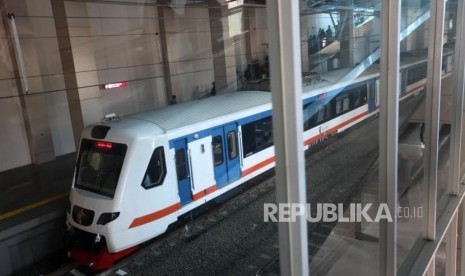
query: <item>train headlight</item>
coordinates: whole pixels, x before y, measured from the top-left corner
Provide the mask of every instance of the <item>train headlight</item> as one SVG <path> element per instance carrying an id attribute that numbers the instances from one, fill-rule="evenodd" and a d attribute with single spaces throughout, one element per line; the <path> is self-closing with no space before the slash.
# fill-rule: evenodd
<path id="1" fill-rule="evenodd" d="M 120 213 L 119 212 L 115 212 L 113 213 L 105 213 L 101 214 L 96 224 L 105 225 L 110 222 L 118 218 Z"/>

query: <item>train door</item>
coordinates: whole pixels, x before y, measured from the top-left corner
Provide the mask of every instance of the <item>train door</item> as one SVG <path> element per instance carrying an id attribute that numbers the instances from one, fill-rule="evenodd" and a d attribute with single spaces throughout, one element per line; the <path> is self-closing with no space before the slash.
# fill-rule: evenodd
<path id="1" fill-rule="evenodd" d="M 175 154 L 175 160 L 176 168 L 178 183 L 179 194 L 182 206 L 192 201 L 191 182 L 189 161 L 187 151 L 187 139 L 181 139 L 174 142 Z"/>
<path id="2" fill-rule="evenodd" d="M 216 185 L 220 188 L 240 178 L 240 170 L 237 137 L 237 124 L 230 124 L 222 127 L 212 130 L 212 143 L 214 164 L 214 168 Z"/>

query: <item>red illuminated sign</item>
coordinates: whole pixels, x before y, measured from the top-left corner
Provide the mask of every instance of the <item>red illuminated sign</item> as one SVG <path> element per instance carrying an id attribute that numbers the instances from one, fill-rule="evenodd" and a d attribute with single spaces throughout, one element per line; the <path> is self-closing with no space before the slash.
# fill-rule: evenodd
<path id="1" fill-rule="evenodd" d="M 101 149 L 110 150 L 112 147 L 112 143 L 108 142 L 97 141 L 96 144 L 97 148 Z"/>
<path id="2" fill-rule="evenodd" d="M 123 88 L 127 86 L 127 85 L 126 81 L 120 81 L 122 82 L 119 82 L 104 84 L 103 87 L 105 90 L 116 88 Z"/>

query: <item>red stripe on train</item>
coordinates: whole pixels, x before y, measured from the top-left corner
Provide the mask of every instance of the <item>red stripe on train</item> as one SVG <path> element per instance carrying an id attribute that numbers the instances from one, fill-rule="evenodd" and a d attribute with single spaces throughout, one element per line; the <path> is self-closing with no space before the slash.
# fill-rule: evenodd
<path id="1" fill-rule="evenodd" d="M 366 111 L 354 117 L 353 117 L 346 121 L 336 126 L 331 128 L 326 131 L 308 139 L 304 142 L 304 145 L 307 146 L 314 142 L 315 142 L 322 138 L 335 132 L 341 128 L 342 128 L 358 120 L 367 115 L 370 112 Z"/>
<path id="2" fill-rule="evenodd" d="M 201 198 L 218 190 L 218 189 L 215 183 L 214 185 L 213 185 L 198 193 L 193 195 L 193 200 L 195 201 Z"/>
<path id="3" fill-rule="evenodd" d="M 252 173 L 274 162 L 275 162 L 275 157 L 273 156 L 261 162 L 260 162 L 253 166 L 247 169 L 242 172 L 242 177 L 243 177 Z"/>
<path id="4" fill-rule="evenodd" d="M 129 228 L 133 228 L 141 225 L 146 224 L 171 214 L 181 209 L 181 203 L 179 202 L 160 210 L 150 214 L 134 219 Z"/>

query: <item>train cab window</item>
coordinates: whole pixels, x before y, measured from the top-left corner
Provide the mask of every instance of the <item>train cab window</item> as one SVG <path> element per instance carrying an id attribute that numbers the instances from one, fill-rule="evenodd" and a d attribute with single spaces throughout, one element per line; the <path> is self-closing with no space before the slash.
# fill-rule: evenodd
<path id="1" fill-rule="evenodd" d="M 113 198 L 117 185 L 127 149 L 127 146 L 123 144 L 87 139 L 83 139 L 81 143 L 78 159 L 75 187 L 81 189 L 96 193 Z"/>
<path id="2" fill-rule="evenodd" d="M 222 138 L 219 134 L 218 136 L 214 136 L 213 139 L 212 145 L 213 149 L 214 165 L 217 166 L 222 164 L 223 162 L 223 149 Z"/>
<path id="3" fill-rule="evenodd" d="M 230 160 L 236 158 L 237 156 L 237 144 L 236 133 L 235 131 L 231 131 L 227 133 L 228 147 L 228 155 Z"/>
<path id="4" fill-rule="evenodd" d="M 186 155 L 185 150 L 181 148 L 176 150 L 175 155 L 176 164 L 177 176 L 178 181 L 180 181 L 186 178 L 187 178 L 186 161 Z"/>
<path id="5" fill-rule="evenodd" d="M 144 177 L 142 184 L 142 186 L 146 189 L 152 188 L 161 185 L 166 175 L 166 169 L 164 151 L 163 147 L 159 147 L 154 150 L 151 158 Z"/>

